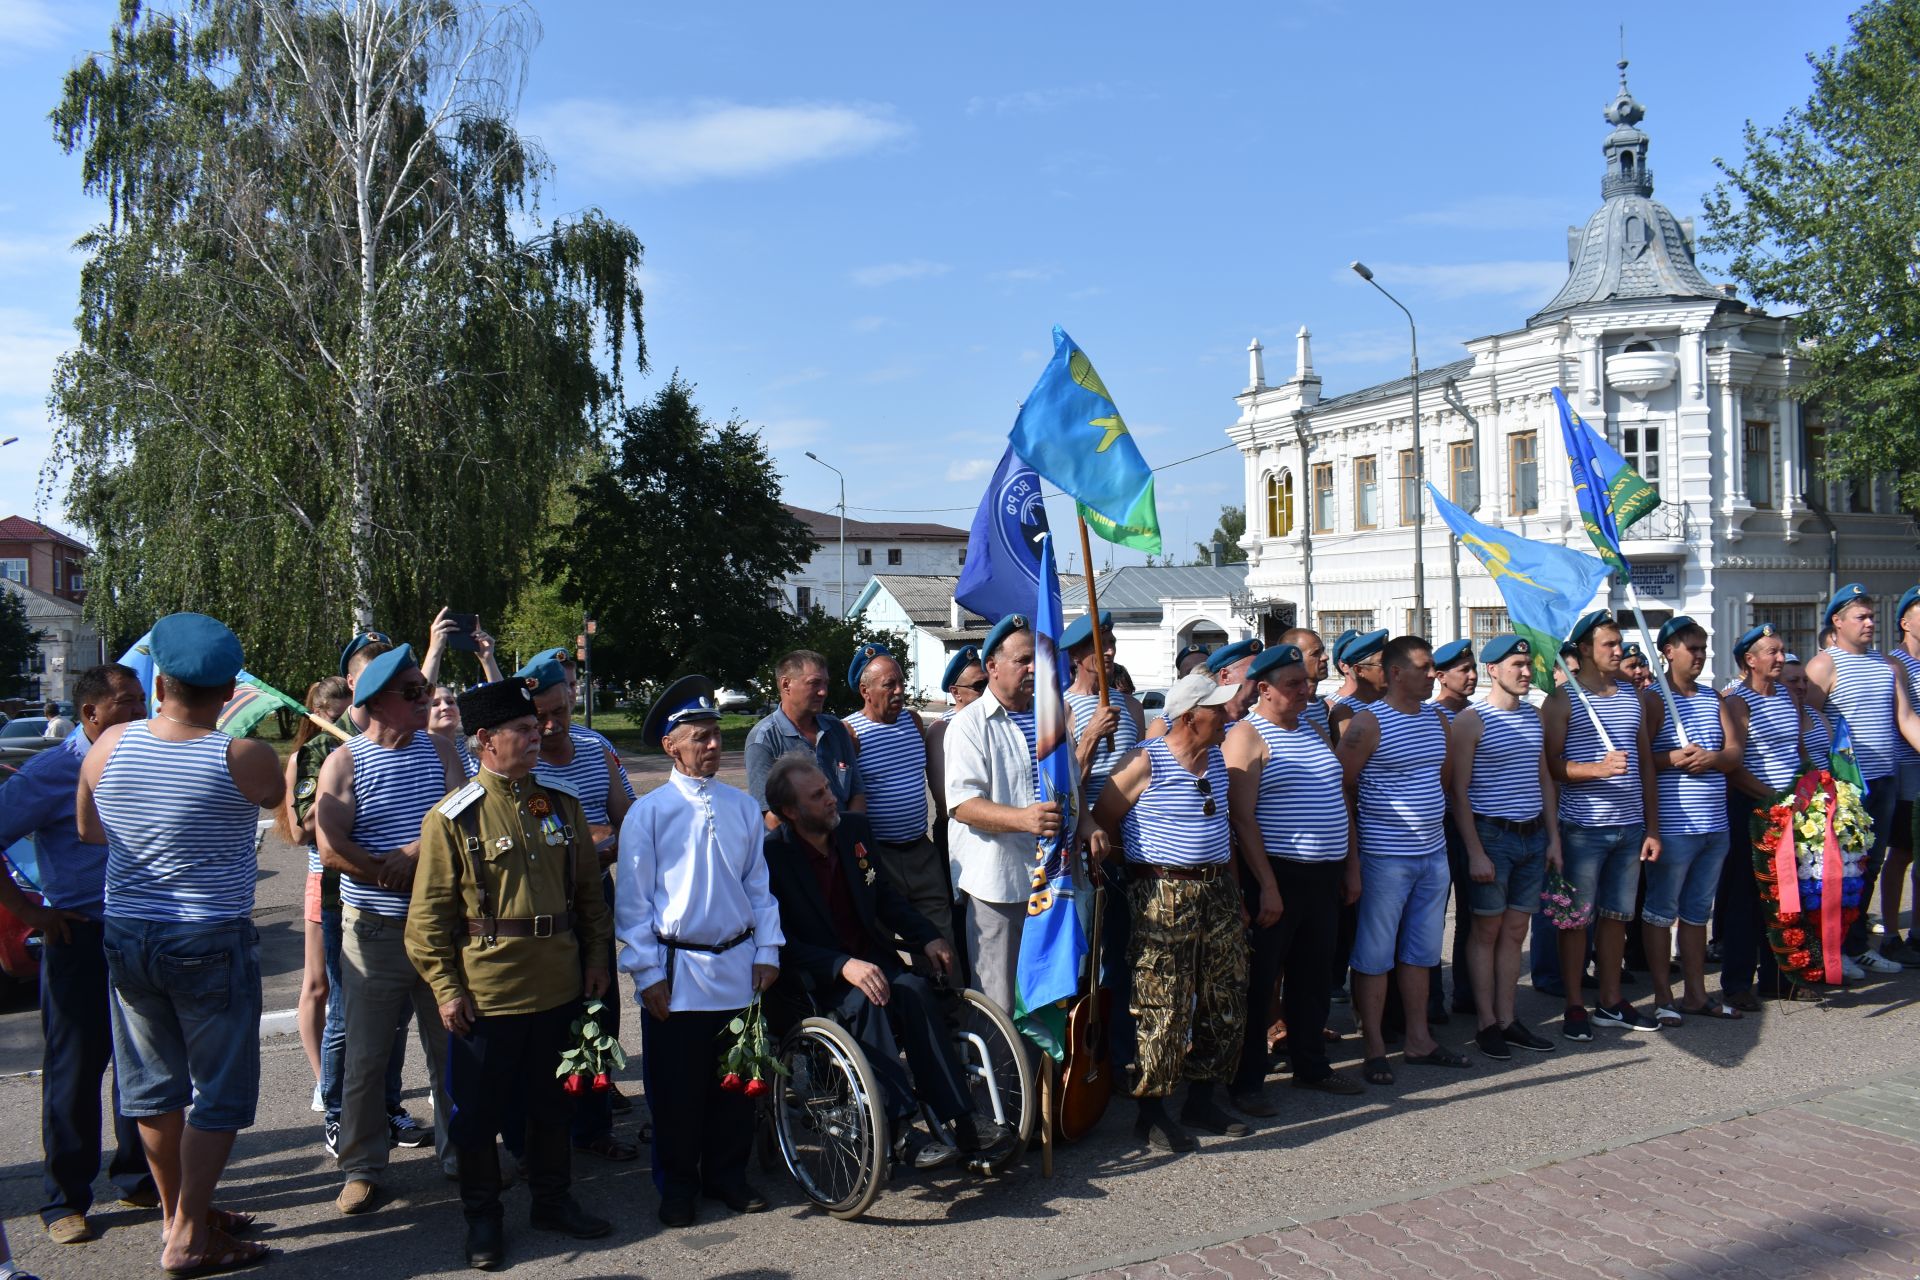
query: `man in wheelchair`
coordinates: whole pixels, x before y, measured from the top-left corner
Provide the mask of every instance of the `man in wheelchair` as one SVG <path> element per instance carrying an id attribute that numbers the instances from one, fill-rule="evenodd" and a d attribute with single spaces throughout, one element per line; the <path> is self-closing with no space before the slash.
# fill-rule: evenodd
<path id="1" fill-rule="evenodd" d="M 907 972 L 895 949 L 894 937 L 927 957 L 935 974 L 944 981 L 953 974 L 954 950 L 934 925 L 916 911 L 873 864 L 877 845 L 863 813 L 840 813 L 829 782 L 811 757 L 798 751 L 775 761 L 766 783 L 767 805 L 781 823 L 765 837 L 765 855 L 785 934 L 781 979 L 771 994 L 775 1021 L 787 1025 L 814 1012 L 832 1017 L 860 1042 L 884 1094 L 896 1139 L 894 1158 L 928 1169 L 953 1159 L 954 1149 L 908 1134 L 921 1102 L 949 1130 L 958 1152 L 975 1157 L 1007 1136 L 982 1134 L 948 1031 L 941 993 L 929 979 Z"/>

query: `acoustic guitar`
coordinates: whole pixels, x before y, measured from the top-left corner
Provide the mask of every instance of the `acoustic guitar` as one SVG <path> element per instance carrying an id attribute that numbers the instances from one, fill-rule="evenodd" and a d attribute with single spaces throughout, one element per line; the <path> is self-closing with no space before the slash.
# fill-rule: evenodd
<path id="1" fill-rule="evenodd" d="M 1106 907 L 1104 878 L 1097 866 L 1090 869 L 1095 888 L 1088 956 L 1086 989 L 1076 998 L 1068 1014 L 1064 1057 L 1059 1070 L 1059 1096 L 1053 1109 L 1057 1136 L 1064 1141 L 1075 1141 L 1093 1129 L 1105 1113 L 1114 1088 L 1110 1032 L 1112 991 L 1099 985 L 1101 941 Z"/>

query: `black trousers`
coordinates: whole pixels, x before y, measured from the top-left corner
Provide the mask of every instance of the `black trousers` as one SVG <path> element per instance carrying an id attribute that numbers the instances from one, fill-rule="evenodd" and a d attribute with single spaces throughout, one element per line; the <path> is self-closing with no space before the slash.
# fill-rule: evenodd
<path id="1" fill-rule="evenodd" d="M 610 1092 L 581 1094 L 576 1101 L 572 1124 L 572 1141 L 577 1145 L 587 1145 L 611 1135 L 613 1130 L 612 1096 Z M 621 971 L 617 967 L 614 943 L 610 935 L 606 948 L 598 963 L 609 975 L 609 990 L 602 1000 L 606 1010 L 600 1019 L 604 1030 L 615 1037 L 619 1037 L 622 1000 L 619 993 Z M 614 910 L 614 882 L 610 869 L 602 874 L 602 892 L 609 914 Z M 589 959 L 582 950 L 583 971 Z"/>
<path id="2" fill-rule="evenodd" d="M 524 1110 L 524 1172 L 535 1208 L 556 1208 L 567 1203 L 570 1185 L 570 1129 L 573 1100 L 555 1074 L 561 1053 L 571 1046 L 570 1025 L 581 1009 L 576 1001 L 538 1013 L 479 1016 L 466 1036 L 449 1035 L 446 1086 L 453 1108 L 448 1135 L 459 1157 L 461 1203 L 469 1220 L 500 1216 L 501 1178 L 495 1139 L 509 1110 L 509 1100 L 517 1097 Z"/>
<path id="3" fill-rule="evenodd" d="M 723 1191 L 743 1187 L 752 1144 L 755 1103 L 741 1094 L 721 1089 L 718 1062 L 732 1036 L 725 1034 L 729 1022 L 743 1011 L 736 1009 L 715 1011 L 674 1011 L 664 1021 L 642 1011 L 643 1075 L 653 1121 L 652 1175 L 661 1196 L 693 1198 L 704 1190 Z"/>
<path id="4" fill-rule="evenodd" d="M 890 1117 L 896 1121 L 910 1119 L 917 1111 L 916 1097 L 925 1102 L 939 1121 L 952 1121 L 974 1110 L 947 1032 L 939 996 L 930 982 L 916 974 L 903 972 L 889 980 L 890 998 L 884 1007 L 874 1005 L 860 990 L 842 981 L 833 1015 L 860 1042 L 887 1098 Z M 899 1060 L 904 1049 L 905 1067 Z"/>
<path id="5" fill-rule="evenodd" d="M 1759 802 L 1733 788 L 1729 788 L 1727 803 L 1730 837 L 1730 851 L 1724 862 L 1715 905 L 1715 926 L 1721 947 L 1721 983 L 1724 990 L 1735 994 L 1759 990 L 1777 995 L 1784 984 L 1764 932 L 1763 910 L 1758 891 L 1750 821 Z"/>
<path id="6" fill-rule="evenodd" d="M 109 980 L 103 947 L 102 923 L 71 921 L 69 942 L 43 939 L 40 974 L 40 1002 L 43 1033 L 42 1112 L 44 1223 L 88 1211 L 92 1203 L 92 1186 L 100 1166 L 103 1123 L 100 1101 L 102 1078 L 113 1062 Z M 117 1078 L 114 1090 L 114 1130 L 117 1148 L 109 1166 L 109 1179 L 124 1197 L 154 1191 L 137 1122 L 120 1114 Z"/>
<path id="7" fill-rule="evenodd" d="M 1282 1009 L 1286 1025 L 1288 1050 L 1296 1080 L 1318 1081 L 1331 1075 L 1324 1038 L 1342 905 L 1343 860 L 1315 863 L 1269 858 L 1283 905 L 1283 915 L 1273 926 L 1251 928 L 1246 1033 L 1232 1092 L 1252 1092 L 1259 1088 L 1267 1073 L 1268 1054 L 1265 1037 L 1274 982 L 1283 972 Z"/>

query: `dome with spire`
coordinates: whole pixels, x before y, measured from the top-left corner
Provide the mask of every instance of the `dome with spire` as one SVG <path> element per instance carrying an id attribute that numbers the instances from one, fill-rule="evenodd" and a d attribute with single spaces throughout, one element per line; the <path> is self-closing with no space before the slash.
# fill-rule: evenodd
<path id="1" fill-rule="evenodd" d="M 1633 299 L 1724 299 L 1724 295 L 1703 277 L 1696 263 L 1691 232 L 1663 205 L 1652 199 L 1653 179 L 1647 165 L 1648 135 L 1638 128 L 1646 110 L 1628 90 L 1625 58 L 1619 64 L 1620 92 L 1604 112 L 1604 119 L 1615 127 L 1602 146 L 1607 163 L 1602 182 L 1603 203 L 1580 232 L 1569 231 L 1569 278 L 1555 297 L 1529 320 L 1529 327 L 1592 304 Z"/>

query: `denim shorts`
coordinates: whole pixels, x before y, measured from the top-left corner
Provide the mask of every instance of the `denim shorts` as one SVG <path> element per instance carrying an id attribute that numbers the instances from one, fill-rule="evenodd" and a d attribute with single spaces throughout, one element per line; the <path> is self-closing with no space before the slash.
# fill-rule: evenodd
<path id="1" fill-rule="evenodd" d="M 1717 832 L 1665 835 L 1661 837 L 1662 852 L 1658 860 L 1648 866 L 1642 916 L 1644 923 L 1664 928 L 1676 922 L 1703 927 L 1711 921 L 1722 869 L 1730 848 L 1730 832 Z"/>
<path id="2" fill-rule="evenodd" d="M 1634 917 L 1639 880 L 1640 854 L 1645 837 L 1644 823 L 1621 826 L 1584 826 L 1561 821 L 1561 842 L 1565 877 L 1573 884 L 1582 903 L 1594 903 L 1600 918 L 1629 922 Z"/>
<path id="3" fill-rule="evenodd" d="M 1509 910 L 1530 915 L 1540 908 L 1546 869 L 1546 854 L 1549 832 L 1544 824 L 1532 834 L 1521 835 L 1476 816 L 1475 828 L 1483 849 L 1495 870 L 1495 880 L 1485 883 L 1470 880 L 1467 889 L 1470 912 L 1476 916 L 1498 916 Z"/>
<path id="4" fill-rule="evenodd" d="M 1361 893 L 1357 906 L 1356 928 L 1350 963 L 1355 971 L 1373 976 L 1389 973 L 1397 963 L 1425 967 L 1439 964 L 1450 878 L 1445 851 L 1413 856 L 1361 856 Z"/>
<path id="5" fill-rule="evenodd" d="M 188 1124 L 207 1132 L 236 1131 L 253 1125 L 260 1080 L 259 1028 L 262 1000 L 257 931 L 249 920 L 162 922 L 110 916 L 105 920 L 104 947 L 113 994 L 112 1029 L 122 1114 L 147 1118 L 186 1110 Z"/>

